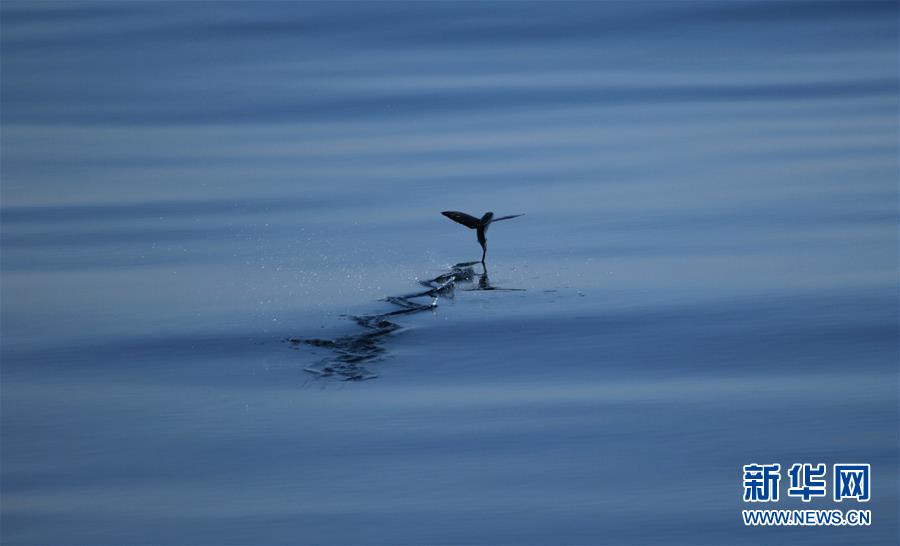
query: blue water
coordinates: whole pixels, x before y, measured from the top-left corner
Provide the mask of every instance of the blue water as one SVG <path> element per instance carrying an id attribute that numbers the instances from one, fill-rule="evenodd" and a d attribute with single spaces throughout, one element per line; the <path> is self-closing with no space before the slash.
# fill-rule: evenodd
<path id="1" fill-rule="evenodd" d="M 893 2 L 255 3 L 3 2 L 0 8 L 2 71 L 2 264 L 2 427 L 0 529 L 2 544 L 711 544 L 898 544 L 898 488 L 898 6 Z M 755 462 L 872 463 L 872 500 L 861 508 L 872 509 L 873 525 L 863 528 L 745 528 L 740 466 Z M 378 378 L 347 383 L 303 371 L 335 355 L 325 348 L 283 342 L 287 338 L 335 339 L 360 332 L 348 315 L 380 314 L 394 309 L 380 298 L 413 292 L 453 264 L 481 257 L 474 233 L 439 215 L 445 210 L 526 215 L 490 228 L 488 261 L 492 285 L 525 291 L 457 291 L 432 310 L 394 318 L 402 328 L 383 339 L 381 358 L 365 364 Z M 817 499 L 802 508 L 832 508 L 831 501 Z M 772 508 L 800 506 L 784 498 Z"/>

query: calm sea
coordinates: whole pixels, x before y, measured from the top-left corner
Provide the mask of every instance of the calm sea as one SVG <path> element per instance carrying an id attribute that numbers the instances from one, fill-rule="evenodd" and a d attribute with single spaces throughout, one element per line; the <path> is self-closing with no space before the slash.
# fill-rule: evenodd
<path id="1" fill-rule="evenodd" d="M 898 9 L 897 2 L 335 2 L 5 2 L 0 7 L 2 66 L 2 351 L 1 534 L 5 544 L 281 544 L 886 545 L 898 541 Z M 872 509 L 873 525 L 863 528 L 748 528 L 742 524 L 742 464 L 871 463 L 872 501 L 838 507 Z M 381 298 L 423 290 L 419 283 L 482 254 L 473 233 L 439 215 L 444 210 L 526 215 L 493 226 L 488 234 L 490 279 L 492 292 L 466 282 L 431 310 L 391 318 L 401 329 L 378 338 L 368 381 L 342 381 L 304 371 L 340 356 L 328 348 L 285 342 L 286 338 L 337 340 L 360 335 L 353 317 L 398 309 Z M 777 508 L 802 507 L 785 496 L 786 474 Z M 816 499 L 801 508 L 833 508 L 831 500 Z"/>

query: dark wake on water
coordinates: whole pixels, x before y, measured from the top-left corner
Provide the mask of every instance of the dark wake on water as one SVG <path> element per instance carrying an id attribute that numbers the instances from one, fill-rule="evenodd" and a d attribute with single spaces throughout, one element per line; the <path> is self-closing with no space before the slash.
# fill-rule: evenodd
<path id="1" fill-rule="evenodd" d="M 480 273 L 476 273 L 473 266 L 482 262 L 474 261 L 455 264 L 447 271 L 431 279 L 419 282 L 426 290 L 400 296 L 388 296 L 382 300 L 395 305 L 400 309 L 373 315 L 358 315 L 349 317 L 364 329 L 359 333 L 330 339 L 322 338 L 289 338 L 284 340 L 297 347 L 304 344 L 329 350 L 333 353 L 314 365 L 304 368 L 307 372 L 326 378 L 334 378 L 346 381 L 358 381 L 376 378 L 377 374 L 366 368 L 365 364 L 381 359 L 386 351 L 384 343 L 388 336 L 402 330 L 403 326 L 391 320 L 391 318 L 437 309 L 439 298 L 454 299 L 457 286 L 474 285 L 468 288 L 459 288 L 468 291 L 491 291 L 495 290 L 518 291 L 522 289 L 496 287 L 491 284 L 486 267 Z M 421 298 L 431 298 L 431 302 L 423 303 Z"/>

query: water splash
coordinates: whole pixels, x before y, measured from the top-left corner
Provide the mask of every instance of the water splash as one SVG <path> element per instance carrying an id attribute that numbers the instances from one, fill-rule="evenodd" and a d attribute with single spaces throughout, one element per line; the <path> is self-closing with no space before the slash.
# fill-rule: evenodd
<path id="1" fill-rule="evenodd" d="M 379 314 L 353 316 L 349 317 L 363 328 L 361 332 L 331 339 L 323 338 L 290 338 L 285 340 L 295 346 L 306 345 L 328 349 L 332 353 L 314 365 L 304 368 L 308 372 L 325 378 L 358 381 L 376 378 L 377 374 L 368 369 L 365 365 L 383 358 L 386 352 L 385 341 L 388 336 L 402 331 L 403 327 L 392 319 L 399 316 L 437 309 L 439 298 L 453 299 L 458 287 L 464 284 L 473 284 L 473 288 L 460 288 L 464 290 L 521 290 L 495 287 L 490 282 L 486 268 L 480 273 L 476 273 L 473 266 L 481 262 L 462 262 L 454 265 L 447 271 L 431 279 L 419 282 L 426 290 L 399 296 L 389 296 L 381 300 L 399 307 L 392 311 Z"/>

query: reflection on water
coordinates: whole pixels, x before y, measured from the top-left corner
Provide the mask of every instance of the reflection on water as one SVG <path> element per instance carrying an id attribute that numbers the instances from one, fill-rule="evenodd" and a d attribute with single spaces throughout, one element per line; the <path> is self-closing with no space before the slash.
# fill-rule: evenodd
<path id="1" fill-rule="evenodd" d="M 0 189 L 2 412 L 0 527 L 4 544 L 198 543 L 412 544 L 888 544 L 898 536 L 898 353 L 898 8 L 896 2 L 273 3 L 29 2 L 0 2 L 2 185 Z M 739 468 L 751 462 L 849 462 L 873 464 L 873 526 L 862 529 L 745 529 L 740 522 Z M 472 237 L 437 214 L 442 209 L 528 213 L 524 218 L 490 231 L 490 262 L 443 266 L 476 251 Z M 309 382 L 308 367 L 337 379 L 379 376 L 379 381 Z"/>

